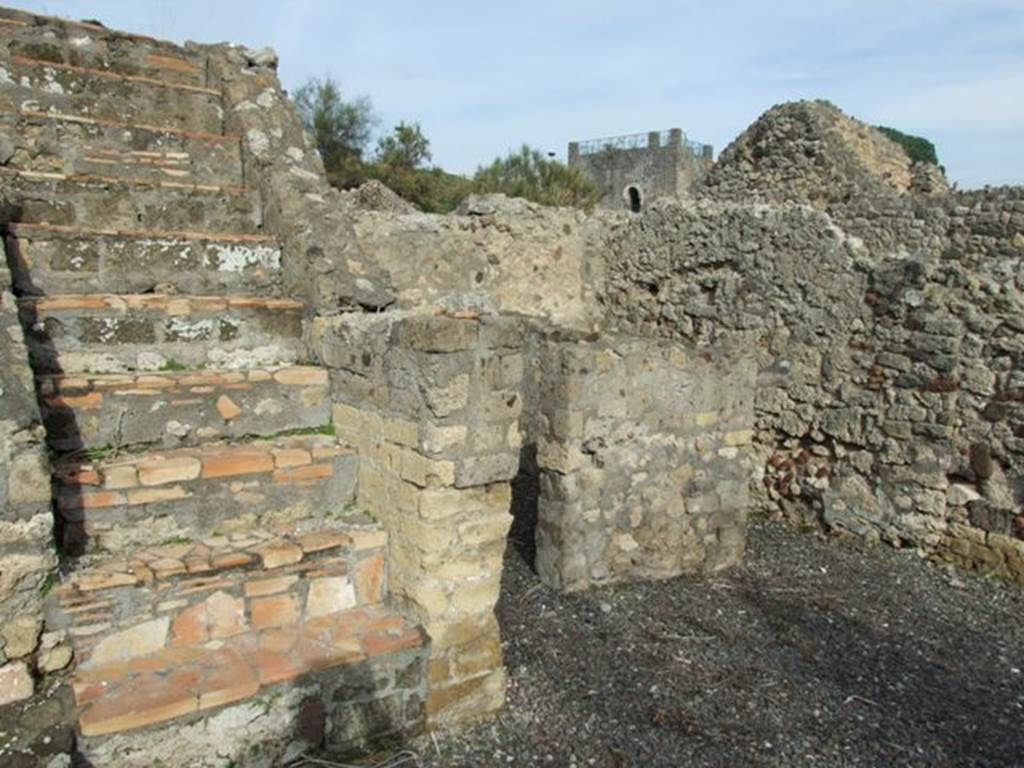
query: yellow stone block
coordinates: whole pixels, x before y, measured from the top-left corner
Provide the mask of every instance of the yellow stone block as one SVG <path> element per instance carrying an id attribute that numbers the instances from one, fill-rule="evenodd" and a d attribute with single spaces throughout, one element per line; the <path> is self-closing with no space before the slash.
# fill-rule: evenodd
<path id="1" fill-rule="evenodd" d="M 725 446 L 741 446 L 750 444 L 753 437 L 753 430 L 747 429 L 728 432 L 723 435 L 722 441 Z"/>

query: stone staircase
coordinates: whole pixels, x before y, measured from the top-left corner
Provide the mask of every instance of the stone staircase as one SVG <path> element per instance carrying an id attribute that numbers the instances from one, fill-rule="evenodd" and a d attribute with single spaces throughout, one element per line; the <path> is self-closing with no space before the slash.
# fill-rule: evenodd
<path id="1" fill-rule="evenodd" d="M 260 191 L 249 183 L 240 137 L 224 134 L 224 105 L 201 53 L 87 24 L 58 21 L 0 9 L 0 126 L 16 139 L 0 170 L 11 211 L 4 240 L 50 448 L 56 536 L 64 558 L 62 582 L 48 596 L 48 629 L 67 631 L 77 659 L 70 681 L 79 710 L 80 752 L 96 765 L 143 765 L 149 746 L 244 702 L 269 710 L 265 731 L 238 733 L 279 756 L 326 741 L 338 749 L 382 733 L 409 730 L 422 721 L 425 675 L 425 635 L 389 601 L 387 536 L 379 524 L 354 510 L 358 457 L 333 432 L 327 371 L 311 364 L 304 340 L 306 313 L 303 303 L 283 295 L 281 248 L 263 229 Z"/>

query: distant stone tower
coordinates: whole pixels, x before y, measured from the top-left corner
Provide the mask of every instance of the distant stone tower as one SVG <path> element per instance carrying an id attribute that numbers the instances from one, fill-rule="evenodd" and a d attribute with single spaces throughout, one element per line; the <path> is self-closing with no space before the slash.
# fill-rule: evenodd
<path id="1" fill-rule="evenodd" d="M 570 143 L 568 149 L 568 166 L 578 168 L 596 181 L 604 193 L 599 204 L 604 208 L 630 210 L 638 212 L 653 199 L 667 196 L 688 197 L 695 183 L 701 179 L 713 162 L 713 146 L 689 141 L 680 128 L 668 130 Z"/>

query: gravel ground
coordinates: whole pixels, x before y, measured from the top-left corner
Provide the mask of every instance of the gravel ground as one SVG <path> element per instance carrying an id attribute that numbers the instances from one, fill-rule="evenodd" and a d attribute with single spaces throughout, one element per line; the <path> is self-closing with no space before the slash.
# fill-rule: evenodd
<path id="1" fill-rule="evenodd" d="M 752 522 L 747 565 L 712 578 L 683 577 L 663 582 L 603 588 L 582 594 L 558 595 L 542 586 L 521 553 L 510 545 L 499 608 L 509 679 L 508 706 L 499 719 L 461 732 L 422 737 L 412 745 L 427 768 L 483 768 L 514 766 L 679 768 L 683 766 L 935 766 L 1024 766 L 1024 589 L 924 564 L 914 553 L 829 540 L 763 520 Z"/>

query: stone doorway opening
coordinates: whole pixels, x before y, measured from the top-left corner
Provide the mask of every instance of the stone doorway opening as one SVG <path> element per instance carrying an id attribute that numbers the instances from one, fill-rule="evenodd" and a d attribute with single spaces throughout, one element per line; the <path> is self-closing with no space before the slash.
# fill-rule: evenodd
<path id="1" fill-rule="evenodd" d="M 638 213 L 641 212 L 642 204 L 642 195 L 640 189 L 637 187 L 632 185 L 627 188 L 626 192 L 630 211 L 634 213 Z"/>

